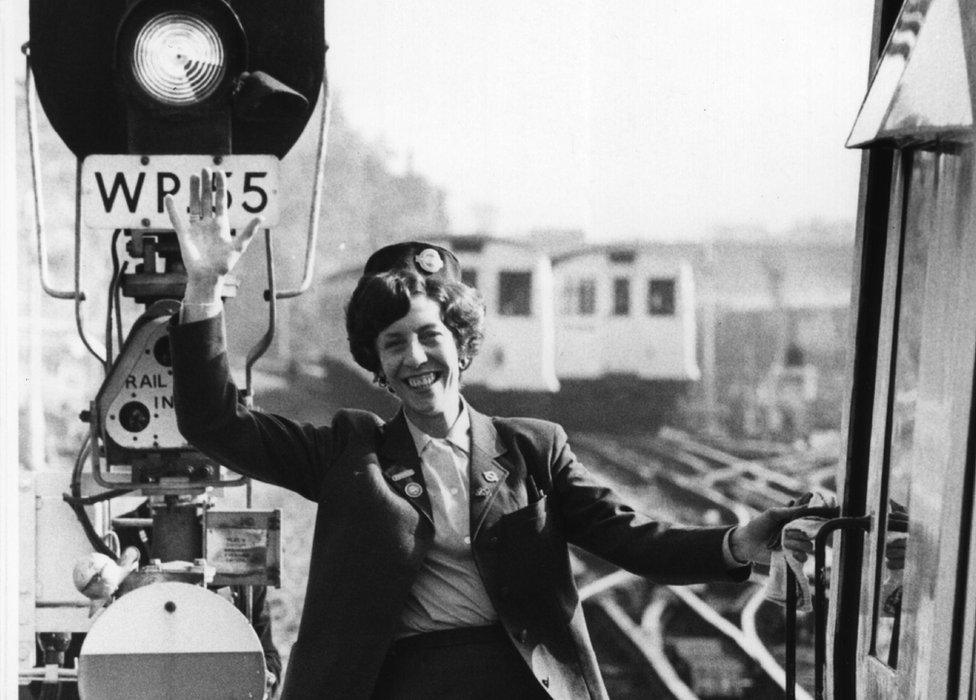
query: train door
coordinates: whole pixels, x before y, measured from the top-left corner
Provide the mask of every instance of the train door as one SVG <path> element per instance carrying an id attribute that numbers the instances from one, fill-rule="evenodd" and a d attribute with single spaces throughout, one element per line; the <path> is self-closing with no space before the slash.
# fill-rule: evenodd
<path id="1" fill-rule="evenodd" d="M 862 540 L 857 645 L 854 661 L 857 698 L 973 697 L 974 626 L 976 598 L 973 522 L 976 437 L 973 401 L 976 358 L 976 187 L 971 90 L 973 31 L 976 10 L 954 0 L 906 0 L 887 45 L 848 144 L 855 147 L 894 149 L 890 191 L 884 195 L 888 220 L 870 431 L 852 437 L 871 440 L 866 467 L 866 512 L 872 516 L 873 530 Z M 840 626 L 854 622 L 834 617 L 835 640 Z"/>
<path id="2" fill-rule="evenodd" d="M 945 697 L 935 689 L 950 680 L 928 669 L 946 669 L 961 630 L 957 615 L 967 599 L 966 582 L 955 575 L 964 574 L 968 547 L 963 532 L 971 527 L 972 498 L 972 402 L 976 309 L 976 223 L 971 216 L 974 164 L 971 150 L 958 155 L 920 151 L 905 151 L 897 161 L 892 215 L 886 263 L 867 496 L 868 511 L 876 524 L 872 534 L 864 539 L 858 655 L 859 697 Z M 966 202 L 965 221 L 957 220 L 959 202 Z"/>

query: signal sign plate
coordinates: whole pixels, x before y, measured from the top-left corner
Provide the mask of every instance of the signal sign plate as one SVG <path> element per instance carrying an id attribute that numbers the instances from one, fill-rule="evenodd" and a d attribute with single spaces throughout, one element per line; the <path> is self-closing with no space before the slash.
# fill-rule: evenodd
<path id="1" fill-rule="evenodd" d="M 88 156 L 82 163 L 81 198 L 82 220 L 87 227 L 96 229 L 139 228 L 172 229 L 163 201 L 166 194 L 173 194 L 180 210 L 187 211 L 190 175 L 199 174 L 204 167 L 225 172 L 229 197 L 228 215 L 231 228 L 242 228 L 258 214 L 264 218 L 264 226 L 272 226 L 278 222 L 278 195 L 279 159 L 270 155 L 252 155 L 224 156 L 218 165 L 209 155 L 156 155 L 148 156 L 118 154 Z"/>

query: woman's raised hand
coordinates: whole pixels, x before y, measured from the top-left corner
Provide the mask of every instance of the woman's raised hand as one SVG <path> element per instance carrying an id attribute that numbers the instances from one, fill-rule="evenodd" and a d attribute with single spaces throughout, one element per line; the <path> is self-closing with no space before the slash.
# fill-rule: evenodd
<path id="1" fill-rule="evenodd" d="M 164 201 L 169 217 L 178 237 L 188 277 L 186 298 L 194 296 L 197 291 L 202 291 L 201 297 L 209 297 L 218 294 L 222 276 L 230 272 L 247 247 L 254 233 L 262 222 L 262 217 L 256 217 L 236 236 L 232 235 L 226 211 L 227 199 L 225 176 L 221 171 L 212 172 L 205 167 L 198 178 L 195 174 L 190 179 L 190 202 L 188 216 L 184 216 L 178 209 L 173 196 L 167 195 Z"/>

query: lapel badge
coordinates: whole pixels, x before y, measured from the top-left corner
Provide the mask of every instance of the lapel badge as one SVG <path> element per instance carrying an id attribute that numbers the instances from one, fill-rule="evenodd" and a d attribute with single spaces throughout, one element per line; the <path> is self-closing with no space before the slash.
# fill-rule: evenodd
<path id="1" fill-rule="evenodd" d="M 488 496 L 492 491 L 492 486 L 481 486 L 473 495 L 478 498 L 483 498 Z"/>
<path id="2" fill-rule="evenodd" d="M 407 477 L 412 476 L 416 473 L 413 469 L 407 469 L 394 473 L 389 477 L 395 482 L 399 481 Z"/>
<path id="3" fill-rule="evenodd" d="M 423 492 L 423 487 L 419 483 L 415 482 L 408 482 L 404 488 L 406 495 L 412 498 L 419 497 Z"/>
<path id="4" fill-rule="evenodd" d="M 486 481 L 490 483 L 494 483 L 498 481 L 499 475 L 494 470 L 489 470 L 483 473 L 483 477 Z"/>

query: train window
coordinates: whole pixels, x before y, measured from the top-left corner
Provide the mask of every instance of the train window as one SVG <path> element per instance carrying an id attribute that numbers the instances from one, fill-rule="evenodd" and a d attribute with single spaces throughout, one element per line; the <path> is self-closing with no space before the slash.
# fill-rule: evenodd
<path id="1" fill-rule="evenodd" d="M 499 275 L 499 314 L 503 316 L 531 316 L 532 286 L 532 272 L 524 272 L 502 271 Z"/>
<path id="2" fill-rule="evenodd" d="M 579 315 L 594 315 L 596 307 L 596 282 L 592 279 L 580 280 L 578 288 L 577 303 L 577 311 Z"/>
<path id="3" fill-rule="evenodd" d="M 452 241 L 451 246 L 454 252 L 482 253 L 485 243 L 485 238 L 471 237 L 473 238 L 457 238 Z"/>
<path id="4" fill-rule="evenodd" d="M 596 281 L 590 277 L 585 279 L 568 279 L 563 286 L 561 304 L 561 312 L 566 315 L 573 315 L 586 316 L 595 314 L 596 302 Z"/>
<path id="5" fill-rule="evenodd" d="M 650 315 L 673 315 L 675 312 L 675 279 L 651 279 L 648 284 L 647 303 L 647 313 Z"/>
<path id="6" fill-rule="evenodd" d="M 461 280 L 463 284 L 473 288 L 477 288 L 478 274 L 477 270 L 469 268 L 462 268 L 461 273 Z"/>
<path id="7" fill-rule="evenodd" d="M 608 253 L 608 258 L 611 263 L 625 264 L 629 264 L 633 263 L 636 257 L 636 252 L 633 250 L 613 250 Z"/>
<path id="8" fill-rule="evenodd" d="M 618 316 L 625 316 L 630 314 L 630 282 L 629 278 L 623 277 L 618 277 L 613 280 L 613 315 Z"/>
<path id="9" fill-rule="evenodd" d="M 895 339 L 892 358 L 891 387 L 889 393 L 889 430 L 885 452 L 886 484 L 881 490 L 880 512 L 885 513 L 884 545 L 880 546 L 876 572 L 876 601 L 874 633 L 874 655 L 892 668 L 897 667 L 899 637 L 901 626 L 902 575 L 908 544 L 903 533 L 898 532 L 899 524 L 907 522 L 908 500 L 915 439 L 916 407 L 922 337 L 924 292 L 926 279 L 927 241 L 932 237 L 927 225 L 931 222 L 931 198 L 925 196 L 935 172 L 936 157 L 932 153 L 915 152 L 901 241 Z"/>

